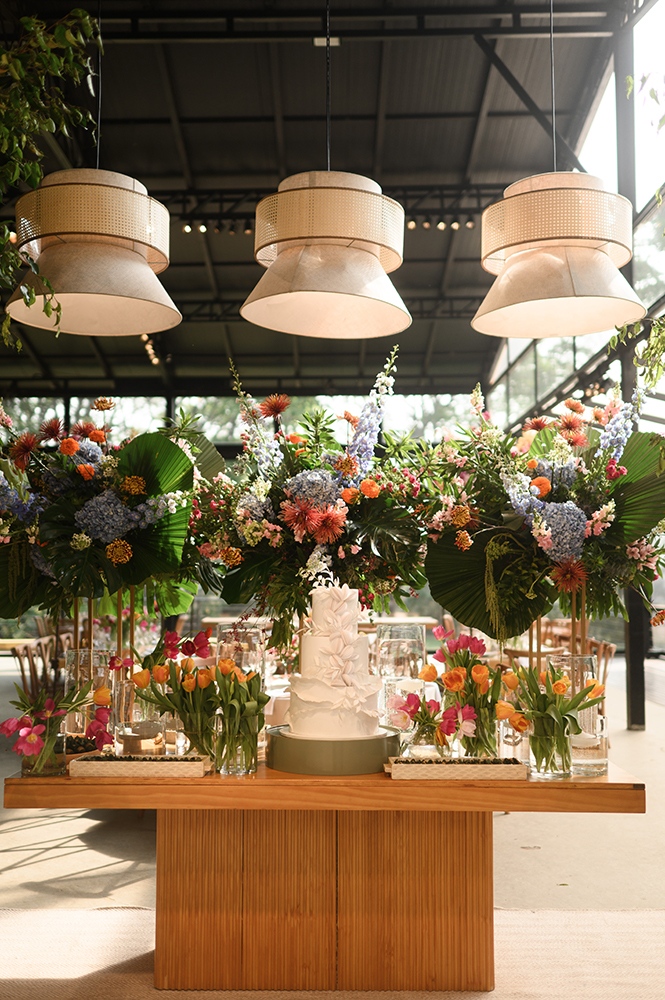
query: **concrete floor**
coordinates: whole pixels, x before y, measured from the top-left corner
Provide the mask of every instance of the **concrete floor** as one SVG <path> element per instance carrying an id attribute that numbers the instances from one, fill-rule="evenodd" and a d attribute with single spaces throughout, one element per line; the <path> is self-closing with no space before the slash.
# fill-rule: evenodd
<path id="1" fill-rule="evenodd" d="M 650 660 L 647 666 L 647 692 L 652 701 L 647 701 L 647 728 L 644 733 L 625 729 L 624 662 L 617 657 L 609 679 L 607 699 L 612 761 L 647 784 L 647 815 L 495 814 L 495 904 L 500 907 L 524 909 L 665 909 L 665 662 Z M 109 906 L 155 906 L 155 812 L 67 810 L 3 810 L 0 819 L 0 908 L 95 908 Z M 0 656 L 0 721 L 15 713 L 8 705 L 17 671 L 12 658 Z M 0 736 L 0 777 L 17 771 L 17 757 L 9 751 L 10 741 Z"/>

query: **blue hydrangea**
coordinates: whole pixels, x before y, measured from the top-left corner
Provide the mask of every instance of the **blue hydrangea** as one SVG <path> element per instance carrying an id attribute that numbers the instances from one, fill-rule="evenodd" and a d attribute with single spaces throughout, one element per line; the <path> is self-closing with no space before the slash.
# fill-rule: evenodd
<path id="1" fill-rule="evenodd" d="M 101 462 L 104 456 L 100 447 L 96 443 L 86 439 L 80 442 L 79 450 L 71 457 L 76 465 L 88 464 L 96 466 Z"/>
<path id="2" fill-rule="evenodd" d="M 19 495 L 18 491 L 9 484 L 4 474 L 0 473 L 0 509 L 16 517 L 22 522 L 28 524 L 32 523 L 45 506 L 45 499 L 38 494 L 27 493 L 24 499 Z"/>
<path id="3" fill-rule="evenodd" d="M 56 579 L 54 574 L 46 561 L 46 560 L 39 545 L 35 544 L 30 546 L 30 560 L 38 571 L 44 575 L 52 579 Z"/>
<path id="4" fill-rule="evenodd" d="M 534 513 L 541 511 L 545 503 L 540 499 L 538 488 L 532 486 L 530 478 L 524 474 L 510 470 L 511 472 L 501 472 L 500 476 L 509 498 L 511 505 L 516 513 L 525 517 L 525 521 L 528 526 L 532 526 Z"/>
<path id="5" fill-rule="evenodd" d="M 100 495 L 89 500 L 75 515 L 75 520 L 78 528 L 94 539 L 107 543 L 122 537 L 138 525 L 141 515 L 130 509 L 110 490 L 106 490 Z"/>
<path id="6" fill-rule="evenodd" d="M 262 500 L 250 492 L 242 494 L 237 505 L 237 509 L 241 509 L 249 513 L 251 520 L 258 521 L 265 519 L 275 521 L 275 513 L 271 502 L 268 498 Z"/>
<path id="7" fill-rule="evenodd" d="M 579 559 L 585 538 L 587 518 L 585 513 L 570 500 L 563 503 L 544 503 L 541 512 L 547 528 L 551 529 L 552 547 L 546 552 L 552 561 L 558 563 Z"/>
<path id="8" fill-rule="evenodd" d="M 316 506 L 325 507 L 335 504 L 340 494 L 340 489 L 328 470 L 319 469 L 304 471 L 289 479 L 284 486 L 285 491 L 290 498 L 295 499 L 311 500 Z"/>
<path id="9" fill-rule="evenodd" d="M 74 484 L 71 478 L 65 474 L 57 475 L 50 471 L 45 471 L 43 474 L 44 485 L 49 493 L 54 496 L 63 496 L 73 488 Z M 81 481 L 76 485 L 81 487 Z M 80 475 L 76 478 L 80 479 Z"/>

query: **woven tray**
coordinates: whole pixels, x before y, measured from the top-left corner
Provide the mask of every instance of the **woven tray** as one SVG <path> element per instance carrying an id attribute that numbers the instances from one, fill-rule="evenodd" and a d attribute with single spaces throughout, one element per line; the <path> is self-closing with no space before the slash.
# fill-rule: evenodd
<path id="1" fill-rule="evenodd" d="M 69 774 L 73 777 L 129 777 L 142 776 L 151 778 L 170 777 L 192 777 L 203 776 L 210 768 L 210 759 L 201 757 L 189 758 L 170 756 L 135 758 L 115 757 L 107 754 L 99 755 L 90 754 L 70 761 Z"/>
<path id="2" fill-rule="evenodd" d="M 391 758 L 385 769 L 393 779 L 404 780 L 485 780 L 489 779 L 512 780 L 526 780 L 529 772 L 528 766 L 514 758 L 495 759 L 491 762 L 472 758 L 464 758 L 448 760 L 440 758 Z"/>

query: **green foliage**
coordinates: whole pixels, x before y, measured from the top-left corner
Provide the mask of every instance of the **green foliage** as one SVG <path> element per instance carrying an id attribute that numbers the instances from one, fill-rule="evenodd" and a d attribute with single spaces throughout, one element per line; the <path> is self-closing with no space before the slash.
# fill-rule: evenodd
<path id="1" fill-rule="evenodd" d="M 50 28 L 37 17 L 21 17 L 21 34 L 17 40 L 0 46 L 0 199 L 23 183 L 33 189 L 41 181 L 43 152 L 38 142 L 42 133 L 70 135 L 70 129 L 78 127 L 89 128 L 93 122 L 87 110 L 68 104 L 61 88 L 55 81 L 71 81 L 77 86 L 85 81 L 92 93 L 94 71 L 89 51 L 93 45 L 102 46 L 97 22 L 86 11 L 77 8 Z M 10 239 L 10 229 L 4 222 L 0 227 L 0 287 L 13 288 L 17 283 L 19 274 L 25 265 Z M 20 342 L 13 336 L 7 316 L 2 325 L 1 335 L 6 345 L 20 347 Z M 51 296 L 46 296 L 44 310 L 48 316 L 54 313 L 59 322 L 59 306 Z M 24 287 L 23 293 L 27 304 L 34 302 L 34 292 Z"/>

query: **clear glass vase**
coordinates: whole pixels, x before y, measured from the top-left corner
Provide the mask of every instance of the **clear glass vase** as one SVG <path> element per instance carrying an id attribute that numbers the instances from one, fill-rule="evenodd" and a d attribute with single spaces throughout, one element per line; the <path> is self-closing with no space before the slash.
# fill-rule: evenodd
<path id="1" fill-rule="evenodd" d="M 594 705 L 588 708 L 582 707 L 578 712 L 578 721 L 581 728 L 580 734 L 571 734 L 571 769 L 573 774 L 598 775 L 606 773 L 608 769 L 608 752 L 607 719 L 599 712 L 601 705 Z M 550 660 L 552 664 L 566 673 L 572 682 L 568 695 L 570 697 L 598 679 L 597 658 L 593 655 L 562 654 Z"/>
<path id="2" fill-rule="evenodd" d="M 539 778 L 552 779 L 568 778 L 571 773 L 571 750 L 570 737 L 566 728 L 562 729 L 553 718 L 535 718 L 532 723 L 532 728 L 529 734 L 530 768 L 531 772 Z"/>
<path id="3" fill-rule="evenodd" d="M 258 761 L 258 716 L 252 716 L 238 720 L 236 717 L 228 718 L 220 713 L 216 718 L 216 767 L 218 772 L 223 775 L 244 775 L 256 772 Z"/>
<path id="4" fill-rule="evenodd" d="M 67 770 L 66 747 L 66 735 L 61 718 L 57 716 L 45 721 L 45 731 L 41 735 L 43 745 L 38 754 L 30 755 L 22 755 L 21 760 L 21 777 L 50 777 L 64 775 Z"/>
<path id="5" fill-rule="evenodd" d="M 421 726 L 414 731 L 412 735 L 407 741 L 403 754 L 404 756 L 423 759 L 450 756 L 450 751 L 447 742 L 444 740 L 443 744 L 438 743 L 436 739 L 437 726 Z"/>

